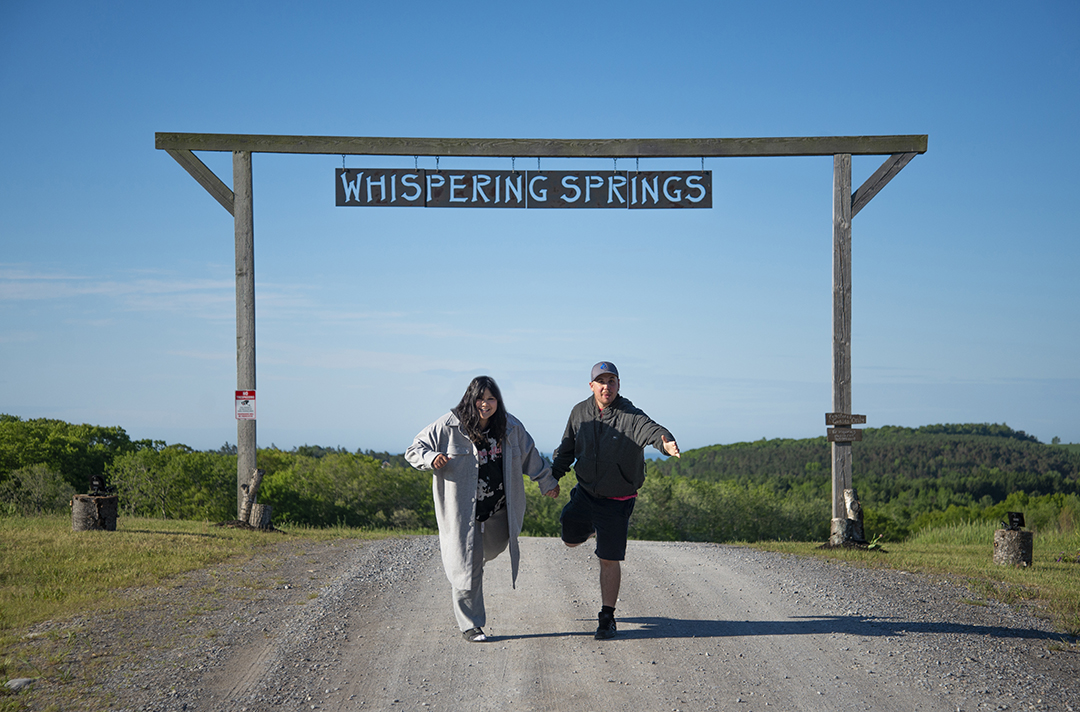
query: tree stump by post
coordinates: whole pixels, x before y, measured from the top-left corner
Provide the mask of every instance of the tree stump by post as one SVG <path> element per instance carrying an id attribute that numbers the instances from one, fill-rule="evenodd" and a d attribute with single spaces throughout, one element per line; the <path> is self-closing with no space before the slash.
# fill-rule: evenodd
<path id="1" fill-rule="evenodd" d="M 267 504 L 255 503 L 251 505 L 251 511 L 249 523 L 252 527 L 265 530 L 273 528 L 271 523 L 272 511 L 272 506 Z"/>
<path id="2" fill-rule="evenodd" d="M 855 488 L 850 489 L 844 489 L 843 493 L 847 512 L 847 519 L 852 522 L 851 527 L 851 536 L 854 543 L 859 544 L 866 544 L 864 530 L 863 511 Z"/>
<path id="3" fill-rule="evenodd" d="M 72 500 L 72 531 L 102 530 L 109 531 L 116 531 L 118 511 L 118 495 L 99 496 L 76 494 Z"/>
<path id="4" fill-rule="evenodd" d="M 852 539 L 852 520 L 845 518 L 835 518 L 831 520 L 831 529 L 830 538 L 828 546 L 833 547 L 842 547 L 849 543 Z"/>
<path id="5" fill-rule="evenodd" d="M 244 500 L 241 505 L 238 519 L 243 522 L 248 522 L 251 514 L 251 509 L 256 502 L 258 493 L 265 471 L 261 469 L 255 469 L 252 474 L 249 484 L 244 486 L 245 495 Z"/>
<path id="6" fill-rule="evenodd" d="M 1034 533 L 1030 531 L 1005 529 L 999 529 L 995 531 L 993 549 L 993 562 L 998 565 L 1031 566 L 1033 562 L 1033 539 Z"/>
<path id="7" fill-rule="evenodd" d="M 830 546 L 836 547 L 845 546 L 863 546 L 869 543 L 865 540 L 862 508 L 855 488 L 843 490 L 846 512 L 846 517 L 842 519 L 833 519 L 831 527 Z"/>

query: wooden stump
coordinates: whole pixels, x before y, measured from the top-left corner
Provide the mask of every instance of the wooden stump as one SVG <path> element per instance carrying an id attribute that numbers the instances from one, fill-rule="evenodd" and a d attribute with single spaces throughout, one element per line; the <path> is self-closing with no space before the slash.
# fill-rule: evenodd
<path id="1" fill-rule="evenodd" d="M 863 513 L 856 489 L 843 489 L 846 512 L 846 517 L 831 520 L 830 546 L 836 547 L 845 546 L 865 546 L 867 542 L 864 534 Z"/>
<path id="2" fill-rule="evenodd" d="M 255 503 L 251 505 L 251 513 L 249 523 L 251 526 L 259 529 L 272 529 L 271 516 L 272 518 L 272 506 L 259 503 Z"/>
<path id="3" fill-rule="evenodd" d="M 72 525 L 73 531 L 99 530 L 116 531 L 118 508 L 118 495 L 102 496 L 82 495 L 76 494 L 72 500 Z"/>
<path id="4" fill-rule="evenodd" d="M 1031 566 L 1033 562 L 1033 539 L 1034 533 L 1030 531 L 1000 529 L 995 531 L 993 548 L 993 562 L 1000 565 Z"/>
<path id="5" fill-rule="evenodd" d="M 855 488 L 843 490 L 844 499 L 847 512 L 847 518 L 851 523 L 851 538 L 854 543 L 859 544 L 866 544 L 864 530 L 863 511 Z"/>
<path id="6" fill-rule="evenodd" d="M 844 546 L 852 541 L 852 537 L 853 521 L 846 518 L 835 518 L 831 520 L 831 529 L 829 546 L 834 547 L 839 547 Z"/>
<path id="7" fill-rule="evenodd" d="M 251 515 L 252 507 L 256 502 L 259 490 L 265 471 L 261 469 L 255 469 L 248 484 L 243 486 L 245 494 L 240 506 L 238 519 L 245 522 L 249 521 Z"/>

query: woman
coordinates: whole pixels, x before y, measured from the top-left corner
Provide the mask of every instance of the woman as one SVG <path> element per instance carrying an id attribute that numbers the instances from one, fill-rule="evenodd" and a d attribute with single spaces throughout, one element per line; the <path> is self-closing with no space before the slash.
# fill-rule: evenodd
<path id="1" fill-rule="evenodd" d="M 453 606 L 458 625 L 468 642 L 483 642 L 487 639 L 482 629 L 486 622 L 483 594 L 483 567 L 509 546 L 513 585 L 516 581 L 519 561 L 518 535 L 521 531 L 526 503 L 523 474 L 537 482 L 545 495 L 557 498 L 560 488 L 521 422 L 505 411 L 498 386 L 491 377 L 481 376 L 472 380 L 458 406 L 419 433 L 404 455 L 410 464 L 421 470 L 433 470 L 433 492 L 444 570 L 451 584 Z"/>

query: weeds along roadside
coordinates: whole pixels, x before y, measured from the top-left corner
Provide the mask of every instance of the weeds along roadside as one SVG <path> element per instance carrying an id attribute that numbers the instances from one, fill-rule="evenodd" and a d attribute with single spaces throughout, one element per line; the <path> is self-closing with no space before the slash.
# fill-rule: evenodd
<path id="1" fill-rule="evenodd" d="M 870 550 L 856 548 L 822 549 L 818 543 L 761 541 L 747 545 L 764 550 L 844 561 L 859 566 L 886 568 L 940 576 L 967 587 L 973 595 L 968 602 L 975 606 L 992 599 L 1017 606 L 1050 622 L 1058 632 L 1072 638 L 1071 645 L 1076 648 L 1076 637 L 1080 635 L 1080 532 L 1037 532 L 1034 538 L 1033 563 L 1031 567 L 1004 566 L 993 563 L 993 538 L 998 525 L 986 521 L 951 525 L 925 530 L 902 542 L 883 542 L 879 548 Z"/>

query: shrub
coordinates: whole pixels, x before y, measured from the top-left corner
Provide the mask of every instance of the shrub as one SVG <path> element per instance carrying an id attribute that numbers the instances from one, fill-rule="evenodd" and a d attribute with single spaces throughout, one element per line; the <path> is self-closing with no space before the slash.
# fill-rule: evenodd
<path id="1" fill-rule="evenodd" d="M 76 491 L 61 474 L 44 464 L 37 464 L 13 471 L 7 480 L 0 482 L 0 513 L 8 515 L 29 515 L 61 512 L 69 508 Z"/>
<path id="2" fill-rule="evenodd" d="M 109 468 L 108 482 L 116 487 L 121 511 L 134 516 L 152 516 L 167 519 L 193 519 L 211 521 L 221 521 L 234 518 L 236 509 L 235 482 L 236 458 L 214 452 L 196 452 L 183 445 L 173 445 L 158 449 L 150 447 L 118 456 Z"/>

